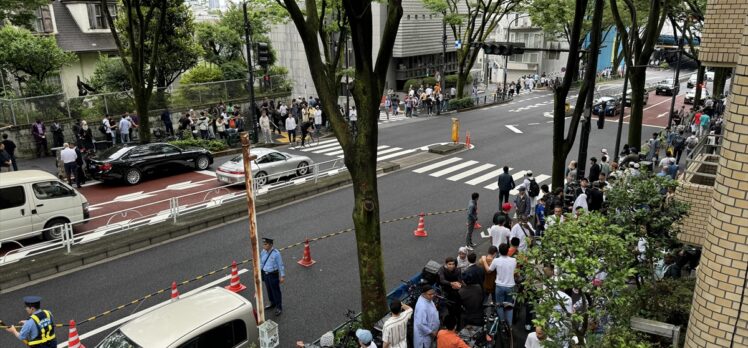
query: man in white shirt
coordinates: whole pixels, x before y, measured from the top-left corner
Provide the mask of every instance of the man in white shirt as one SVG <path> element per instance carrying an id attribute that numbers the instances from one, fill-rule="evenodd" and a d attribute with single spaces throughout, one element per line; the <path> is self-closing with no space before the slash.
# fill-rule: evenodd
<path id="1" fill-rule="evenodd" d="M 499 249 L 500 257 L 494 259 L 489 268 L 489 272 L 496 271 L 495 290 L 495 300 L 497 304 L 503 304 L 503 307 L 497 307 L 497 313 L 503 324 L 501 328 L 503 332 L 508 331 L 511 326 L 513 315 L 515 284 L 514 275 L 517 263 L 516 259 L 512 258 L 508 256 L 509 244 L 500 244 Z"/>
<path id="2" fill-rule="evenodd" d="M 546 230 L 551 226 L 555 224 L 563 223 L 564 219 L 562 206 L 559 205 L 554 207 L 554 214 L 549 217 L 546 218 L 546 223 L 545 228 Z"/>
<path id="3" fill-rule="evenodd" d="M 407 348 L 407 325 L 413 313 L 413 309 L 397 300 L 393 300 L 390 304 L 391 316 L 384 323 L 382 329 L 382 336 L 383 348 Z"/>
<path id="4" fill-rule="evenodd" d="M 490 236 L 492 240 L 492 244 L 498 248 L 500 244 L 505 244 L 509 245 L 510 240 L 511 236 L 511 232 L 508 228 L 504 227 L 506 217 L 500 214 L 494 215 L 494 224 L 488 231 Z"/>
<path id="5" fill-rule="evenodd" d="M 520 216 L 517 221 L 513 226 L 511 230 L 511 238 L 517 238 L 521 241 L 517 249 L 520 252 L 525 252 L 527 249 L 527 238 L 531 238 L 534 234 L 534 230 L 531 228 L 527 222 L 527 216 Z"/>
<path id="6" fill-rule="evenodd" d="M 76 163 L 77 155 L 75 149 L 67 143 L 63 143 L 63 149 L 60 153 L 60 157 L 64 165 L 64 169 L 67 179 L 68 184 L 72 186 L 72 181 L 71 176 L 76 173 L 77 166 Z M 79 179 L 76 174 L 76 181 L 78 184 L 80 188 Z"/>
<path id="7" fill-rule="evenodd" d="M 548 339 L 541 327 L 537 326 L 534 332 L 528 334 L 525 344 L 525 348 L 541 348 L 544 346 L 544 342 L 552 342 L 552 340 Z"/>

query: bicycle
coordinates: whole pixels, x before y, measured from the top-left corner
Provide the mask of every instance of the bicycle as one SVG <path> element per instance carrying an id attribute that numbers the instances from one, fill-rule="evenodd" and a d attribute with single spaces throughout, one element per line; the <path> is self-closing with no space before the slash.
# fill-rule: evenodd
<path id="1" fill-rule="evenodd" d="M 465 342 L 468 343 L 474 343 L 470 346 L 484 348 L 504 347 L 506 344 L 506 338 L 503 333 L 509 334 L 508 336 L 511 348 L 513 341 L 511 326 L 506 330 L 501 330 L 502 321 L 500 319 L 496 310 L 499 307 L 506 308 L 507 304 L 485 304 L 484 308 L 490 308 L 489 313 L 484 315 L 484 321 L 483 325 L 474 330 L 466 328 L 461 331 L 461 335 L 464 331 L 464 338 L 471 342 Z"/>
<path id="2" fill-rule="evenodd" d="M 356 331 L 359 327 L 360 321 L 355 311 L 348 309 L 345 315 L 348 320 L 342 325 L 338 328 L 346 328 L 345 334 L 341 338 L 339 342 L 334 345 L 335 348 L 341 348 L 358 347 L 358 340 L 356 336 Z M 332 331 L 336 338 L 338 337 L 338 329 Z"/>

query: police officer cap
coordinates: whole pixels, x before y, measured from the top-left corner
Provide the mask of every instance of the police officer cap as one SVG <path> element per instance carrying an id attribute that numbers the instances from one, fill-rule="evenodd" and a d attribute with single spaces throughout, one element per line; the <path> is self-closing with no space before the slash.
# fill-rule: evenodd
<path id="1" fill-rule="evenodd" d="M 37 296 L 27 296 L 23 297 L 23 299 L 24 303 L 28 306 L 33 306 L 38 307 L 42 299 L 41 297 Z"/>
<path id="2" fill-rule="evenodd" d="M 263 243 L 272 244 L 274 243 L 273 239 L 267 238 L 262 238 Z"/>

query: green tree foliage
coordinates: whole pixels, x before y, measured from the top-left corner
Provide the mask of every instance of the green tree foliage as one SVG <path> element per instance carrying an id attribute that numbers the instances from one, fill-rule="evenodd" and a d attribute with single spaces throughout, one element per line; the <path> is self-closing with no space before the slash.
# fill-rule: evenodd
<path id="1" fill-rule="evenodd" d="M 54 37 L 35 35 L 26 29 L 10 26 L 5 26 L 0 31 L 0 69 L 6 70 L 16 78 L 19 82 L 44 81 L 49 74 L 59 71 L 62 67 L 77 61 L 77 57 L 73 53 L 65 52 L 57 46 Z"/>
<path id="2" fill-rule="evenodd" d="M 184 74 L 181 80 L 181 84 L 190 84 L 210 82 L 225 80 L 223 74 L 220 68 L 214 64 L 206 63 L 201 63 L 191 69 Z"/>
<path id="3" fill-rule="evenodd" d="M 119 57 L 115 57 L 111 58 L 100 54 L 99 59 L 96 63 L 93 75 L 89 80 L 89 84 L 100 93 L 113 92 L 128 91 L 132 88 L 126 71 Z"/>
<path id="4" fill-rule="evenodd" d="M 0 23 L 7 21 L 16 26 L 21 26 L 30 29 L 35 16 L 35 12 L 39 9 L 40 6 L 49 5 L 49 0 L 0 0 Z"/>
<path id="5" fill-rule="evenodd" d="M 475 2 L 454 0 L 422 0 L 424 6 L 432 12 L 443 16 L 443 20 L 452 32 L 454 37 L 460 39 L 464 43 L 461 48 L 457 49 L 457 67 L 458 71 L 457 98 L 465 97 L 465 88 L 469 74 L 480 52 L 479 48 L 471 47 L 470 43 L 478 43 L 486 41 L 489 35 L 493 33 L 502 17 L 508 13 L 518 8 L 521 2 L 520 0 L 488 0 Z M 444 77 L 445 72 L 441 72 Z"/>
<path id="6" fill-rule="evenodd" d="M 219 65 L 230 61 L 243 60 L 241 52 L 242 44 L 241 34 L 232 28 L 225 26 L 220 23 L 203 22 L 196 25 L 196 39 L 202 46 L 204 54 L 203 58 L 208 62 Z"/>

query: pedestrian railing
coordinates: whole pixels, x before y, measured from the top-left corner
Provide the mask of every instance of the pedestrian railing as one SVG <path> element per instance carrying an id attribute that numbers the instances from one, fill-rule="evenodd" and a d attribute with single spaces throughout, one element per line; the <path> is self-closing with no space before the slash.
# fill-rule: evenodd
<path id="1" fill-rule="evenodd" d="M 73 221 L 57 226 L 21 234 L 12 239 L 0 240 L 3 245 L 17 246 L 18 248 L 9 251 L 0 257 L 0 266 L 16 262 L 29 257 L 33 257 L 64 248 L 69 254 L 75 245 L 81 245 L 111 236 L 130 232 L 139 227 L 164 223 L 177 223 L 179 219 L 198 213 L 213 213 L 225 204 L 246 199 L 246 193 L 241 183 L 218 186 L 217 187 L 111 212 L 78 221 Z M 296 175 L 296 169 L 278 173 L 280 177 L 287 177 L 287 180 L 276 179 L 261 186 L 254 183 L 254 196 L 262 196 L 279 189 L 317 182 L 326 177 L 334 176 L 347 171 L 342 159 L 311 164 L 309 174 L 301 176 Z M 20 242 L 54 230 L 60 237 L 54 240 L 25 245 Z M 115 207 L 111 202 L 103 202 L 102 204 L 89 208 L 93 211 L 105 209 L 110 204 Z M 14 231 L 4 231 L 12 235 Z"/>
<path id="2" fill-rule="evenodd" d="M 713 186 L 716 178 L 717 169 L 719 165 L 719 161 L 722 139 L 722 135 L 714 135 L 710 134 L 702 137 L 692 151 L 685 150 L 686 152 L 685 169 L 683 175 L 684 180 L 692 183 L 710 186 Z"/>

